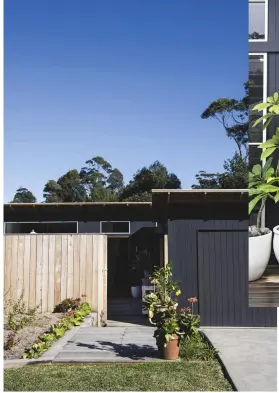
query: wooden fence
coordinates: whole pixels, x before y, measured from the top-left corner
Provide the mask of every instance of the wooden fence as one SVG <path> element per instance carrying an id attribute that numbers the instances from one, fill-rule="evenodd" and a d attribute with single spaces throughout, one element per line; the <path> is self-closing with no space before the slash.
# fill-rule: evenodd
<path id="1" fill-rule="evenodd" d="M 4 287 L 5 301 L 9 299 L 18 299 L 24 290 L 24 299 L 29 308 L 39 305 L 40 312 L 52 312 L 55 305 L 65 298 L 74 297 L 80 297 L 85 293 L 86 299 L 98 316 L 98 325 L 100 325 L 100 316 L 103 312 L 103 319 L 107 319 L 107 239 L 105 235 L 89 234 L 40 234 L 36 235 L 4 235 Z"/>

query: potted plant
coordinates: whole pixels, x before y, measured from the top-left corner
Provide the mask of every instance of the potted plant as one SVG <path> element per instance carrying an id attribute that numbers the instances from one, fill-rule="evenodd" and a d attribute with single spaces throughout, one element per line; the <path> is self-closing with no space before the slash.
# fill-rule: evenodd
<path id="1" fill-rule="evenodd" d="M 162 358 L 166 360 L 177 360 L 179 356 L 181 339 L 189 339 L 192 335 L 197 333 L 200 321 L 199 315 L 194 315 L 189 308 L 182 308 L 179 313 L 176 309 L 169 309 L 165 311 L 156 313 L 153 318 L 153 324 L 157 325 L 154 334 L 159 352 Z M 198 301 L 196 298 L 190 298 L 194 301 Z"/>
<path id="2" fill-rule="evenodd" d="M 178 303 L 177 299 L 181 292 L 178 286 L 178 282 L 173 280 L 172 279 L 172 266 L 171 261 L 164 267 L 157 268 L 154 272 L 150 277 L 150 281 L 154 286 L 154 291 L 144 296 L 143 303 L 143 308 L 148 310 L 149 320 L 151 321 L 154 315 L 159 312 L 163 312 L 169 310 L 176 309 Z"/>
<path id="3" fill-rule="evenodd" d="M 272 193 L 274 192 L 274 185 L 269 184 L 269 180 L 274 177 L 275 173 L 272 167 L 272 159 L 269 159 L 263 167 L 259 164 L 254 166 L 252 170 L 249 174 L 249 194 L 252 198 L 249 203 L 249 215 L 260 202 L 260 207 L 257 213 L 256 225 L 249 227 L 249 281 L 253 281 L 259 279 L 264 272 L 268 264 L 271 255 L 272 237 L 272 231 L 268 228 L 262 228 L 261 221 L 262 213 L 268 198 L 273 199 Z"/>
<path id="4" fill-rule="evenodd" d="M 273 118 L 279 114 L 279 95 L 276 91 L 273 96 L 267 98 L 267 101 L 259 104 L 252 109 L 260 112 L 265 109 L 268 109 L 268 113 L 261 117 L 254 123 L 254 127 L 259 123 L 263 122 L 263 129 L 266 129 L 271 122 Z M 262 161 L 274 154 L 274 153 L 279 147 L 279 129 L 277 126 L 275 134 L 272 137 L 272 138 L 261 144 L 259 148 L 263 149 L 261 156 Z M 270 170 L 271 177 L 266 179 L 267 183 L 266 188 L 267 191 L 269 185 L 269 190 L 271 193 L 269 196 L 276 204 L 279 200 L 279 180 L 278 171 L 279 165 L 277 165 L 277 169 L 272 174 Z M 279 225 L 276 225 L 273 229 L 274 234 L 273 243 L 273 247 L 276 258 L 279 263 Z"/>

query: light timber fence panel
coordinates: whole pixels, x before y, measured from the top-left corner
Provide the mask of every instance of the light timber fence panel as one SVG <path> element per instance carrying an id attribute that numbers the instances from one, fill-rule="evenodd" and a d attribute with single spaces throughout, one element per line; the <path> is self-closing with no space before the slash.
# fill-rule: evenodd
<path id="1" fill-rule="evenodd" d="M 55 280 L 54 281 L 55 273 L 55 249 L 56 237 L 54 236 L 49 236 L 48 259 L 48 272 L 49 276 L 48 277 L 48 310 L 53 311 L 55 304 L 54 298 L 54 294 Z"/>
<path id="2" fill-rule="evenodd" d="M 30 252 L 31 240 L 30 236 L 25 236 L 23 237 L 24 243 L 24 248 L 23 267 L 23 277 L 24 277 L 23 281 L 24 299 L 28 307 L 29 303 L 29 294 L 30 274 Z"/>
<path id="3" fill-rule="evenodd" d="M 55 305 L 67 297 L 80 297 L 82 293 L 86 295 L 86 300 L 97 313 L 99 324 L 102 312 L 106 320 L 107 300 L 107 240 L 105 235 L 93 234 L 82 235 L 78 234 L 55 234 L 33 235 L 4 235 L 4 284 L 5 304 L 9 299 L 17 300 L 23 291 L 26 304 L 30 307 L 39 306 L 39 312 L 52 312 Z"/>
<path id="4" fill-rule="evenodd" d="M 80 238 L 77 236 L 73 236 L 73 270 L 74 274 L 73 279 L 73 284 L 74 288 L 73 289 L 74 297 L 76 298 L 80 296 L 81 295 L 80 288 L 80 254 L 79 250 L 80 242 Z"/>

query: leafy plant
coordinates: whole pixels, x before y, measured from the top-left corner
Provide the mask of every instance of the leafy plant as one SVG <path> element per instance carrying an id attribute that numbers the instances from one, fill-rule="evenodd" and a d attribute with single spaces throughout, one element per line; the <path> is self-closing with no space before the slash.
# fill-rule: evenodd
<path id="1" fill-rule="evenodd" d="M 148 309 L 150 320 L 162 308 L 170 309 L 174 309 L 177 305 L 177 299 L 181 292 L 178 285 L 178 281 L 172 279 L 173 274 L 172 271 L 172 264 L 170 261 L 165 267 L 161 267 L 156 269 L 153 274 L 149 278 L 150 282 L 154 285 L 154 293 L 146 294 L 143 300 L 143 305 L 144 309 Z"/>
<path id="2" fill-rule="evenodd" d="M 53 342 L 64 336 L 65 332 L 70 329 L 74 326 L 79 326 L 83 322 L 85 317 L 91 313 L 90 305 L 86 302 L 80 304 L 77 308 L 66 313 L 63 316 L 57 324 L 51 325 L 48 331 L 43 334 L 39 335 L 39 340 L 31 346 L 31 348 L 27 349 L 25 355 L 24 353 L 24 358 L 37 358 L 51 346 Z M 67 302 L 63 303 L 66 304 Z"/>
<path id="3" fill-rule="evenodd" d="M 268 198 L 273 199 L 276 203 L 279 199 L 279 187 L 273 184 L 278 181 L 278 167 L 275 171 L 272 165 L 272 158 L 268 159 L 263 167 L 259 164 L 253 166 L 252 171 L 253 172 L 249 172 L 249 195 L 254 197 L 249 203 L 249 215 L 252 211 L 259 202 L 261 202 L 260 208 L 257 214 L 257 218 L 256 229 L 260 232 L 261 215 L 265 205 Z"/>
<path id="4" fill-rule="evenodd" d="M 182 338 L 181 343 L 180 352 L 179 356 L 183 359 L 188 360 L 200 360 L 207 361 L 215 359 L 217 354 L 218 354 L 218 350 L 217 350 L 208 343 L 201 334 L 199 331 L 197 334 L 193 334 L 190 338 L 186 339 Z"/>
<path id="5" fill-rule="evenodd" d="M 199 315 L 193 314 L 190 308 L 182 308 L 179 313 L 176 309 L 169 309 L 162 312 L 158 312 L 153 318 L 153 322 L 157 328 L 154 333 L 154 338 L 155 336 L 158 348 L 162 347 L 162 345 L 166 345 L 172 338 L 175 333 L 180 339 L 183 337 L 186 339 L 190 339 L 193 335 L 198 334 L 198 328 L 200 323 L 200 319 Z M 197 299 L 195 298 L 190 298 L 192 305 Z"/>
<path id="6" fill-rule="evenodd" d="M 62 313 L 77 309 L 81 304 L 81 299 L 79 298 L 74 299 L 72 298 L 69 298 L 65 299 L 55 306 L 53 313 Z"/>
<path id="7" fill-rule="evenodd" d="M 279 146 L 279 128 L 277 127 L 276 131 L 272 138 L 259 145 L 259 148 L 263 149 L 261 156 L 262 161 L 269 157 L 264 166 L 259 165 L 254 165 L 251 172 L 249 174 L 249 195 L 253 197 L 249 204 L 249 215 L 260 201 L 260 208 L 257 215 L 257 220 L 255 233 L 251 235 L 258 235 L 262 234 L 261 227 L 261 215 L 267 200 L 271 198 L 276 204 L 279 200 L 279 164 L 275 169 L 272 165 L 273 159 L 274 158 L 270 157 Z M 253 127 L 257 126 L 258 124 L 263 123 L 263 129 L 267 128 L 271 122 L 274 116 L 279 115 L 279 95 L 276 91 L 273 96 L 267 98 L 267 101 L 256 105 L 253 110 L 260 112 L 268 108 L 268 113 L 262 116 L 254 122 Z"/>

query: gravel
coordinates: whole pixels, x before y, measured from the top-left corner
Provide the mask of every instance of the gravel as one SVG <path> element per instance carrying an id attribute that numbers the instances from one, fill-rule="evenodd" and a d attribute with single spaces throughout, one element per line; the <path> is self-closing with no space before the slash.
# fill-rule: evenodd
<path id="1" fill-rule="evenodd" d="M 259 231 L 256 226 L 250 226 L 249 229 L 249 237 L 254 237 L 261 236 L 267 234 L 271 232 L 269 228 L 261 228 Z"/>
<path id="2" fill-rule="evenodd" d="M 4 359 L 19 359 L 23 358 L 26 347 L 30 347 L 38 338 L 38 336 L 47 331 L 50 325 L 57 323 L 63 314 L 59 313 L 50 313 L 46 313 L 38 314 L 32 324 L 20 330 L 16 334 L 16 344 L 12 348 L 8 350 L 4 350 Z M 5 315 L 4 324 L 4 342 L 5 342 L 11 330 L 8 330 L 6 326 L 7 321 L 7 317 Z"/>

